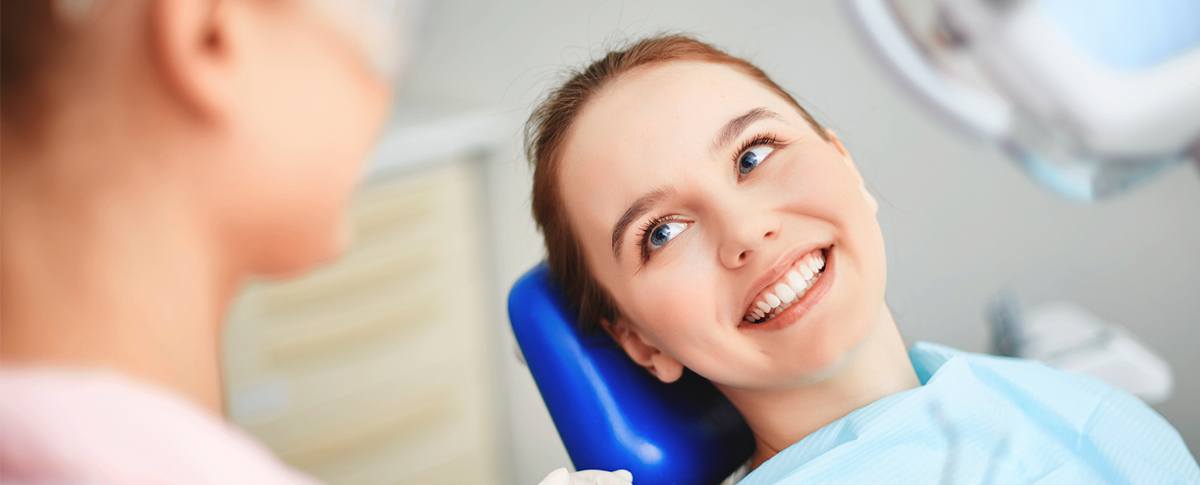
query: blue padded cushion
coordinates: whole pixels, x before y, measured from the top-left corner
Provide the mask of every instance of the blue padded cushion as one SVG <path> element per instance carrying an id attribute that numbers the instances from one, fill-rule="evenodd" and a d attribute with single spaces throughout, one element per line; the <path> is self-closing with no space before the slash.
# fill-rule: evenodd
<path id="1" fill-rule="evenodd" d="M 688 372 L 676 383 L 664 384 L 631 361 L 605 332 L 581 333 L 571 313 L 562 305 L 559 291 L 552 282 L 544 262 L 531 269 L 516 282 L 509 296 L 509 314 L 516 340 L 564 444 L 576 469 L 631 470 L 636 484 L 713 484 L 721 481 L 748 458 L 753 449 L 753 438 L 739 413 L 707 380 Z"/>

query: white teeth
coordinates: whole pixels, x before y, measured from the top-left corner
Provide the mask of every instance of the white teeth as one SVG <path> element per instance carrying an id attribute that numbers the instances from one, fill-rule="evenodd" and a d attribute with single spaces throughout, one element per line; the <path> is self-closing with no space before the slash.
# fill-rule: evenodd
<path id="1" fill-rule="evenodd" d="M 764 297 L 766 301 L 773 309 L 780 306 L 782 302 L 777 296 L 771 293 L 765 293 Z"/>
<path id="2" fill-rule="evenodd" d="M 791 270 L 786 273 L 780 282 L 771 287 L 760 296 L 760 300 L 754 302 L 743 318 L 753 323 L 759 323 L 774 315 L 778 314 L 805 295 L 825 266 L 825 258 L 822 252 L 818 251 L 802 260 Z"/>
<path id="3" fill-rule="evenodd" d="M 797 269 L 801 272 L 800 273 L 806 281 L 812 279 L 815 273 L 815 271 L 806 264 L 800 264 Z"/>
<path id="4" fill-rule="evenodd" d="M 786 278 L 787 283 L 795 290 L 799 291 L 807 287 L 807 283 L 806 279 L 799 273 L 794 270 L 792 270 L 787 273 Z"/>
<path id="5" fill-rule="evenodd" d="M 797 296 L 796 292 L 791 287 L 784 283 L 779 283 L 774 286 L 774 291 L 783 304 L 789 303 L 796 300 Z"/>

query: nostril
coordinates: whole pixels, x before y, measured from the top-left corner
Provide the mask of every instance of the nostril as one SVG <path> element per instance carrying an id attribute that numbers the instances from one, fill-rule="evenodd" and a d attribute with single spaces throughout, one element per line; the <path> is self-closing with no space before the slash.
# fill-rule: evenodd
<path id="1" fill-rule="evenodd" d="M 768 239 L 774 237 L 776 233 L 774 232 L 776 231 L 767 231 L 763 236 L 764 239 Z"/>

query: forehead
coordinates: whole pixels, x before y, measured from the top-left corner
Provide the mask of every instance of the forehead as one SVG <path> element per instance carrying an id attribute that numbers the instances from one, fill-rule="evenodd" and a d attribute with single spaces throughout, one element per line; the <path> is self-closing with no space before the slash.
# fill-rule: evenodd
<path id="1" fill-rule="evenodd" d="M 756 80 L 727 65 L 702 62 L 670 62 L 646 67 L 622 75 L 592 98 L 578 115 L 563 147 L 559 180 L 568 214 L 582 234 L 613 223 L 633 199 L 655 188 L 673 185 L 693 169 L 731 153 L 711 153 L 713 138 L 725 123 L 753 108 L 764 107 L 782 115 L 787 120 L 800 119 L 794 108 L 780 96 Z"/>

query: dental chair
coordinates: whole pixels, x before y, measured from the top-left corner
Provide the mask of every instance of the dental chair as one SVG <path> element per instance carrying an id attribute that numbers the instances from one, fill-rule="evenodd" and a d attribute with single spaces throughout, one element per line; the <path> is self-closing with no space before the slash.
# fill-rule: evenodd
<path id="1" fill-rule="evenodd" d="M 578 328 L 570 311 L 565 308 L 544 262 L 531 269 L 516 282 L 509 295 L 508 310 L 516 341 L 576 469 L 631 470 L 636 484 L 717 484 L 748 459 L 753 449 L 753 437 L 738 411 L 706 380 L 689 372 L 673 384 L 663 384 L 630 360 L 606 333 L 585 334 Z"/>

